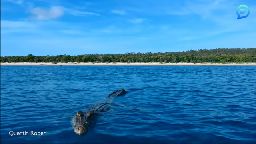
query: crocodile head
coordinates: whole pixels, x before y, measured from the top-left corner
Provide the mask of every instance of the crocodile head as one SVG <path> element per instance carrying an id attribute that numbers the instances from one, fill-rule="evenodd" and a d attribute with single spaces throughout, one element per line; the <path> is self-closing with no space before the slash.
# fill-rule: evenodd
<path id="1" fill-rule="evenodd" d="M 81 135 L 87 132 L 88 124 L 86 117 L 83 112 L 79 111 L 80 112 L 77 112 L 73 119 L 73 124 L 74 132 L 79 135 Z"/>

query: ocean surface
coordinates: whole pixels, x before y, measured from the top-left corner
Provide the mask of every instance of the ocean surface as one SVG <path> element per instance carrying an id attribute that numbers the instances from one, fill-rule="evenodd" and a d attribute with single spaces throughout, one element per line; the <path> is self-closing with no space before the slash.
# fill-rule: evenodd
<path id="1" fill-rule="evenodd" d="M 75 143 L 100 144 L 132 144 L 137 143 L 144 144 L 168 144 L 173 143 L 190 144 L 194 143 L 209 144 L 247 143 L 256 144 L 256 66 L 1 66 L 1 144 L 41 143 L 45 144 L 56 143 L 64 144 Z M 71 120 L 75 113 L 80 110 L 86 110 L 92 105 L 103 101 L 110 92 L 121 88 L 125 88 L 128 92 L 125 96 L 115 98 L 109 111 L 100 114 L 92 121 L 88 131 L 85 135 L 79 136 L 74 133 L 71 124 Z M 31 134 L 31 131 L 36 132 L 36 135 Z"/>

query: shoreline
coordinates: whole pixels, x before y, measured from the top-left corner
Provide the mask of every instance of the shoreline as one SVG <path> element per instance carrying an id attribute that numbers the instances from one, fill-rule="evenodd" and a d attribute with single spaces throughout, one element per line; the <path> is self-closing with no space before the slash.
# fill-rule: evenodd
<path id="1" fill-rule="evenodd" d="M 78 63 L 74 62 L 62 63 L 40 63 L 22 62 L 18 62 L 16 63 L 1 63 L 1 66 L 256 66 L 256 63 L 162 63 L 158 62 L 144 63 L 119 63 L 121 62 L 113 63 L 94 63 L 90 62 L 86 63 Z"/>

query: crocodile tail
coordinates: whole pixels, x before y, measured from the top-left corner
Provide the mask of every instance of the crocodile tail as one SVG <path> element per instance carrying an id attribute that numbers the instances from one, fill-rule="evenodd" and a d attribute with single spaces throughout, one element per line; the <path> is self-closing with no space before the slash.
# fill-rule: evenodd
<path id="1" fill-rule="evenodd" d="M 122 96 L 126 94 L 128 92 L 126 90 L 122 89 L 118 90 L 117 90 L 108 95 L 108 97 L 113 97 Z"/>

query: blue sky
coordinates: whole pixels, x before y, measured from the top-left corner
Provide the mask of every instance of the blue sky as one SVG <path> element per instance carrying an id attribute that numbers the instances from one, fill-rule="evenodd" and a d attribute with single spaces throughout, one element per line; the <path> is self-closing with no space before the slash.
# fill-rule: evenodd
<path id="1" fill-rule="evenodd" d="M 38 55 L 57 55 L 64 54 L 73 55 L 93 53 L 116 53 L 139 52 L 160 52 L 181 51 L 193 49 L 232 48 L 256 47 L 256 0 L 140 0 L 43 0 L 1 0 L 1 55 L 25 55 L 29 54 Z M 251 13 L 247 18 L 238 20 L 236 14 L 236 8 L 241 4 L 246 4 L 249 6 Z"/>

